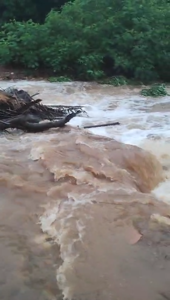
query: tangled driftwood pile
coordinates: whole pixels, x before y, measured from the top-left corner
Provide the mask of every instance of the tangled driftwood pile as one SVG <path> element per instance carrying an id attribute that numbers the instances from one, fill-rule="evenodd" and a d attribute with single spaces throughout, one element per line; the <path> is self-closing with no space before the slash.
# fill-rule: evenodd
<path id="1" fill-rule="evenodd" d="M 4 90 L 0 90 L 0 131 L 10 129 L 8 128 L 19 129 L 29 132 L 41 132 L 47 130 L 51 128 L 63 127 L 73 118 L 79 114 L 86 113 L 82 106 L 71 106 L 57 105 L 53 107 L 50 107 L 41 103 L 41 99 L 34 100 L 33 97 L 37 95 L 37 94 L 30 96 L 27 91 L 10 88 Z M 119 122 L 114 122 L 114 123 L 94 125 L 85 126 L 84 128 L 88 128 L 119 125 Z"/>
<path id="2" fill-rule="evenodd" d="M 54 107 L 54 108 L 41 104 L 41 99 L 34 100 L 33 97 L 37 95 L 30 96 L 26 91 L 8 88 L 8 89 L 0 91 L 0 130 L 5 130 L 11 128 L 21 129 L 28 132 L 40 132 L 51 128 L 62 127 L 67 123 L 74 117 L 80 113 L 85 112 L 81 106 L 69 106 L 59 105 Z M 47 122 L 41 122 L 45 120 Z"/>

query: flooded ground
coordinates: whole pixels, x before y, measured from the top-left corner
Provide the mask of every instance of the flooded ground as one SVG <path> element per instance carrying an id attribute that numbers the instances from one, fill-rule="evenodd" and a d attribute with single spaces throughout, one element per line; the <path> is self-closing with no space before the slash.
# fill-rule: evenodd
<path id="1" fill-rule="evenodd" d="M 170 299 L 170 205 L 170 104 L 170 97 L 155 99 L 139 96 L 140 88 L 117 88 L 84 83 L 56 83 L 19 81 L 14 83 L 1 82 L 1 88 L 12 86 L 25 89 L 32 94 L 39 92 L 38 98 L 42 98 L 46 104 L 85 105 L 89 117 L 76 117 L 64 129 L 55 129 L 39 134 L 1 134 L 0 179 L 0 300 L 61 300 L 62 298 L 76 300 L 157 300 Z M 121 126 L 84 130 L 80 127 L 84 125 L 106 123 L 112 121 L 119 121 Z"/>

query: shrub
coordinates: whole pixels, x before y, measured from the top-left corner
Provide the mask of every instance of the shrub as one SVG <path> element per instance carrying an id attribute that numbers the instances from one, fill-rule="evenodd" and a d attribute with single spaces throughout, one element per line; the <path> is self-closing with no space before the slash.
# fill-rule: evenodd
<path id="1" fill-rule="evenodd" d="M 49 77 L 48 80 L 50 82 L 69 82 L 72 80 L 70 78 L 62 76 L 58 76 L 60 77 Z"/>
<path id="2" fill-rule="evenodd" d="M 47 41 L 47 37 L 45 38 L 47 33 L 45 25 L 40 25 L 31 21 L 25 22 L 19 22 L 13 21 L 13 22 L 5 24 L 2 28 L 0 35 L 0 64 L 5 64 L 12 63 L 16 65 L 21 65 L 25 67 L 30 68 L 36 69 L 43 63 L 41 57 L 41 50 L 44 45 L 44 41 Z"/>
<path id="3" fill-rule="evenodd" d="M 131 0 L 108 0 L 107 3 L 103 0 L 94 1 L 92 0 L 76 0 L 72 3 L 65 4 L 61 12 L 51 11 L 42 25 L 34 23 L 30 21 L 24 23 L 14 22 L 5 24 L 0 35 L 0 63 L 12 63 L 19 64 L 27 68 L 37 68 L 41 66 L 49 67 L 56 72 L 57 76 L 72 76 L 77 79 L 94 80 L 100 80 L 104 75 L 103 62 L 102 58 L 106 54 L 111 56 L 115 65 L 111 71 L 113 77 L 116 75 L 115 70 L 116 66 L 121 71 L 121 75 L 133 74 L 135 79 L 145 82 L 158 79 L 170 81 L 170 41 L 169 37 L 170 27 L 170 4 L 168 0 L 145 0 L 141 1 Z"/>
<path id="4" fill-rule="evenodd" d="M 142 89 L 141 91 L 141 95 L 148 97 L 157 97 L 170 95 L 167 92 L 164 84 L 155 84 L 149 89 Z"/>

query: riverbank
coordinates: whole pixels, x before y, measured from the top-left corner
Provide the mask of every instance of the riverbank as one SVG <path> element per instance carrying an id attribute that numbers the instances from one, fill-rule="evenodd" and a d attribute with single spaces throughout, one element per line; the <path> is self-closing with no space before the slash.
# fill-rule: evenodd
<path id="1" fill-rule="evenodd" d="M 53 83 L 72 82 L 84 82 L 83 80 L 81 81 L 77 81 L 73 78 L 69 78 L 69 76 L 62 76 L 58 75 L 50 70 L 45 69 L 31 70 L 27 70 L 23 68 L 19 68 L 7 66 L 0 66 L 0 81 L 4 81 L 15 82 L 19 80 L 36 81 L 42 81 L 42 80 Z M 160 84 L 164 83 L 162 81 L 154 82 L 143 83 L 140 81 L 133 80 L 133 79 L 129 80 L 124 77 L 119 76 L 115 77 L 111 77 L 106 77 L 98 81 L 98 84 L 106 84 L 117 87 L 122 86 L 134 87 L 139 87 L 144 88 L 151 85 L 156 83 Z M 170 85 L 169 83 L 165 83 L 165 84 L 168 88 Z M 88 81 L 88 83 L 95 83 L 95 81 Z"/>

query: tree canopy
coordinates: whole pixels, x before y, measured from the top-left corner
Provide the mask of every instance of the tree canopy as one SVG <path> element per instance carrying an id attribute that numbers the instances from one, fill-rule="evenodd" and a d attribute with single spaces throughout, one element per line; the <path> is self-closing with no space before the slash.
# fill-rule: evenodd
<path id="1" fill-rule="evenodd" d="M 123 75 L 146 81 L 160 79 L 170 81 L 170 41 L 169 37 L 170 31 L 170 1 L 164 0 L 96 0 L 77 0 L 66 3 L 63 1 L 51 0 L 45 1 L 35 0 L 6 0 L 6 5 L 11 2 L 10 10 L 3 13 L 3 17 L 7 20 L 12 19 L 15 15 L 15 19 L 10 22 L 3 23 L 0 34 L 0 63 L 20 65 L 26 68 L 30 68 L 35 69 L 41 67 L 49 68 L 60 75 L 70 75 L 78 79 L 84 79 L 89 80 L 102 78 L 107 67 L 103 59 L 104 57 L 108 57 L 112 63 L 110 66 L 112 75 L 116 74 L 118 69 Z M 13 3 L 18 3 L 16 7 Z"/>

